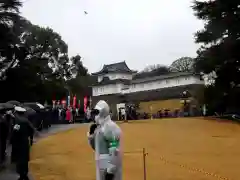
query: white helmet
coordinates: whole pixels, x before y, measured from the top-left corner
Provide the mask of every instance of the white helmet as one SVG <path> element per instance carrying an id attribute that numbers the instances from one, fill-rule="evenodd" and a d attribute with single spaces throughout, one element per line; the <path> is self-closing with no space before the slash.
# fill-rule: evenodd
<path id="1" fill-rule="evenodd" d="M 106 121 L 107 117 L 109 117 L 110 113 L 110 109 L 108 104 L 103 100 L 100 100 L 96 105 L 93 111 L 97 112 L 95 114 L 95 121 L 96 123 L 101 125 L 102 124 Z"/>

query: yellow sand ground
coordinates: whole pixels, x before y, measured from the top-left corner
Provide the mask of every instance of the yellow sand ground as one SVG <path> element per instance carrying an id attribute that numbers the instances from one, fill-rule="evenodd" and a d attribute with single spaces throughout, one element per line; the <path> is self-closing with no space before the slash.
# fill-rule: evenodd
<path id="1" fill-rule="evenodd" d="M 147 157 L 147 180 L 231 180 L 240 180 L 240 126 L 232 123 L 222 123 L 211 120 L 179 118 L 179 119 L 152 120 L 146 121 L 138 121 L 120 124 L 124 134 L 124 140 L 123 147 L 125 152 L 124 159 L 124 180 L 143 180 L 142 153 L 134 153 L 134 151 L 138 151 L 145 147 L 149 154 Z M 86 134 L 89 126 L 84 126 L 79 128 L 54 135 L 42 140 L 33 146 L 31 158 L 31 170 L 35 180 L 95 180 L 95 168 L 93 152 L 88 144 Z"/>

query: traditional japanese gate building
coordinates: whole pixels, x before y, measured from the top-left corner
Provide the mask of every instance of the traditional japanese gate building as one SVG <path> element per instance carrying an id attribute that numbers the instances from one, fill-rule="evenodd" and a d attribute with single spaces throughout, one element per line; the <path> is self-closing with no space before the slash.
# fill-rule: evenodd
<path id="1" fill-rule="evenodd" d="M 101 71 L 91 74 L 98 77 L 98 82 L 92 86 L 92 99 L 93 105 L 99 100 L 106 100 L 109 104 L 114 115 L 116 115 L 117 110 L 116 105 L 123 102 L 139 103 L 140 107 L 140 110 L 147 112 L 151 111 L 156 112 L 161 109 L 165 108 L 170 109 L 180 108 L 182 106 L 180 102 L 181 96 L 184 91 L 188 91 L 190 97 L 192 101 L 196 101 L 195 98 L 200 89 L 204 86 L 204 82 L 199 76 L 192 73 L 181 72 L 164 74 L 165 75 L 157 75 L 151 72 L 138 74 L 137 71 L 131 70 L 127 65 L 125 61 L 121 62 L 107 65 L 104 65 Z"/>

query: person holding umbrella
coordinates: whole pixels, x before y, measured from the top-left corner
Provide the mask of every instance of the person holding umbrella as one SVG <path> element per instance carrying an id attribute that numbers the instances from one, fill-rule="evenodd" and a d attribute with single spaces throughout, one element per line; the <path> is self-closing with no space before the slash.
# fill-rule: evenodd
<path id="1" fill-rule="evenodd" d="M 26 110 L 25 114 L 29 121 L 33 124 L 34 124 L 34 120 L 36 112 L 36 111 L 29 107 L 25 106 L 22 107 Z M 32 147 L 33 143 L 33 135 L 35 134 L 31 134 L 30 139 L 30 144 Z"/>
<path id="2" fill-rule="evenodd" d="M 6 154 L 7 140 L 9 136 L 10 132 L 11 124 L 11 110 L 15 107 L 11 104 L 7 103 L 1 103 L 0 106 L 0 166 L 4 167 L 3 166 L 6 159 Z"/>
<path id="3" fill-rule="evenodd" d="M 16 168 L 18 175 L 19 173 L 19 179 L 17 180 L 29 180 L 28 173 L 28 165 L 30 153 L 30 142 L 29 140 L 32 135 L 36 131 L 32 124 L 31 123 L 26 117 L 25 112 L 26 114 L 26 109 L 18 106 L 17 106 L 13 109 L 15 109 L 15 121 L 13 125 L 12 140 L 12 159 L 16 164 Z"/>
<path id="4" fill-rule="evenodd" d="M 6 143 L 6 139 L 8 138 L 5 138 L 6 130 L 7 130 L 6 125 L 3 114 L 1 112 L 0 115 L 0 168 L 3 167 L 4 161 L 5 163 L 5 159 Z"/>

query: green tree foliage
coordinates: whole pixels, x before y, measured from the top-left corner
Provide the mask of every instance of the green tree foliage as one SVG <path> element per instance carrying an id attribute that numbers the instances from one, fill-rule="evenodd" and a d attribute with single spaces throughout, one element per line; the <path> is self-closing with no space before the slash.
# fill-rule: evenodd
<path id="1" fill-rule="evenodd" d="M 205 74 L 212 73 L 212 72 L 216 73 L 215 83 L 206 91 L 206 98 L 208 93 L 215 91 L 217 93 L 213 93 L 211 98 L 207 99 L 209 106 L 220 107 L 221 105 L 220 111 L 224 111 L 228 109 L 233 109 L 240 106 L 240 102 L 235 100 L 240 98 L 239 83 L 240 85 L 240 61 L 239 63 L 240 55 L 239 51 L 240 47 L 240 1 L 236 0 L 226 1 L 226 0 L 198 1 L 194 1 L 193 9 L 197 18 L 202 20 L 205 22 L 204 29 L 196 33 L 196 42 L 202 45 L 198 51 L 198 55 L 196 61 L 195 68 L 197 72 L 201 72 Z M 216 103 L 221 99 L 225 103 Z"/>
<path id="2" fill-rule="evenodd" d="M 69 58 L 68 53 L 68 46 L 57 32 L 55 32 L 50 28 L 41 27 L 33 24 L 19 15 L 19 9 L 22 5 L 19 0 L 0 1 L 0 83 L 1 90 L 0 97 L 1 101 L 8 101 L 9 99 L 13 99 L 21 101 L 38 101 L 43 103 L 46 99 L 49 103 L 52 99 L 60 99 L 66 97 L 68 92 L 84 95 L 87 94 L 91 94 L 90 88 L 86 88 L 96 80 L 90 76 L 86 67 L 83 66 L 81 56 L 77 55 Z"/>
<path id="3" fill-rule="evenodd" d="M 71 69 L 73 70 L 74 77 L 70 79 L 67 81 L 67 85 L 72 93 L 72 94 L 76 94 L 78 98 L 82 99 L 85 95 L 91 95 L 91 90 L 90 86 L 95 83 L 97 82 L 97 81 L 96 77 L 91 76 L 88 72 L 87 68 L 83 66 L 83 64 L 79 55 L 77 55 L 72 57 L 71 56 L 71 61 L 72 65 Z"/>
<path id="4" fill-rule="evenodd" d="M 0 97 L 1 101 L 6 101 L 10 99 L 15 99 L 21 101 L 36 101 L 43 102 L 46 100 L 51 101 L 51 99 L 60 99 L 66 96 L 68 89 L 66 85 L 66 79 L 75 79 L 74 77 L 87 74 L 87 69 L 82 64 L 80 55 L 68 59 L 68 47 L 59 34 L 55 32 L 50 28 L 46 28 L 34 25 L 27 21 L 22 21 L 21 32 L 18 36 L 18 40 L 15 44 L 16 48 L 10 52 L 13 54 L 14 60 L 10 56 L 5 58 L 6 57 L 0 56 L 6 61 L 10 58 L 9 62 L 14 61 L 12 66 L 8 66 L 7 70 L 2 75 L 2 80 L 0 81 L 1 91 Z M 5 54 L 9 53 L 9 49 L 5 49 Z M 5 42 L 9 44 L 9 41 Z"/>
<path id="5" fill-rule="evenodd" d="M 71 65 L 70 69 L 71 69 L 73 74 L 76 76 L 86 76 L 88 73 L 88 71 L 86 67 L 84 67 L 82 62 L 81 57 L 80 55 L 76 55 L 76 56 L 71 57 Z"/>
<path id="6" fill-rule="evenodd" d="M 19 63 L 19 67 L 23 66 L 27 64 L 34 64 L 36 73 L 40 76 L 46 80 L 52 76 L 52 75 L 57 76 L 63 78 L 63 73 L 67 67 L 65 66 L 69 61 L 67 53 L 68 53 L 68 47 L 66 43 L 62 39 L 60 35 L 49 28 L 39 27 L 39 26 L 28 23 L 28 27 L 22 35 L 21 39 L 24 47 L 27 52 L 25 57 Z"/>
<path id="7" fill-rule="evenodd" d="M 53 68 L 51 68 L 51 64 L 54 64 L 52 59 L 59 59 L 67 54 L 67 45 L 56 32 L 49 28 L 44 28 L 34 25 L 29 22 L 25 21 L 24 25 L 25 29 L 19 37 L 19 42 L 18 47 L 20 47 L 18 52 L 15 51 L 15 57 L 16 61 L 13 67 L 9 68 L 5 75 L 5 79 L 1 81 L 1 93 L 2 99 L 8 100 L 9 99 L 14 99 L 22 101 L 43 101 L 47 99 L 52 99 L 51 95 L 52 96 L 61 96 L 65 95 L 64 82 L 56 74 L 60 69 L 57 70 Z"/>
<path id="8" fill-rule="evenodd" d="M 17 54 L 21 53 L 21 47 L 16 45 L 18 45 L 20 40 L 19 37 L 23 29 L 22 24 L 25 20 L 19 14 L 19 9 L 22 5 L 20 1 L 18 0 L 9 0 L 7 1 L 1 1 L 0 4 L 0 56 L 0 78 L 2 77 L 7 69 L 13 66 L 16 61 L 15 54 Z"/>
<path id="9" fill-rule="evenodd" d="M 170 66 L 170 70 L 173 72 L 192 72 L 193 70 L 194 59 L 190 57 L 182 57 L 178 59 L 173 62 Z"/>

